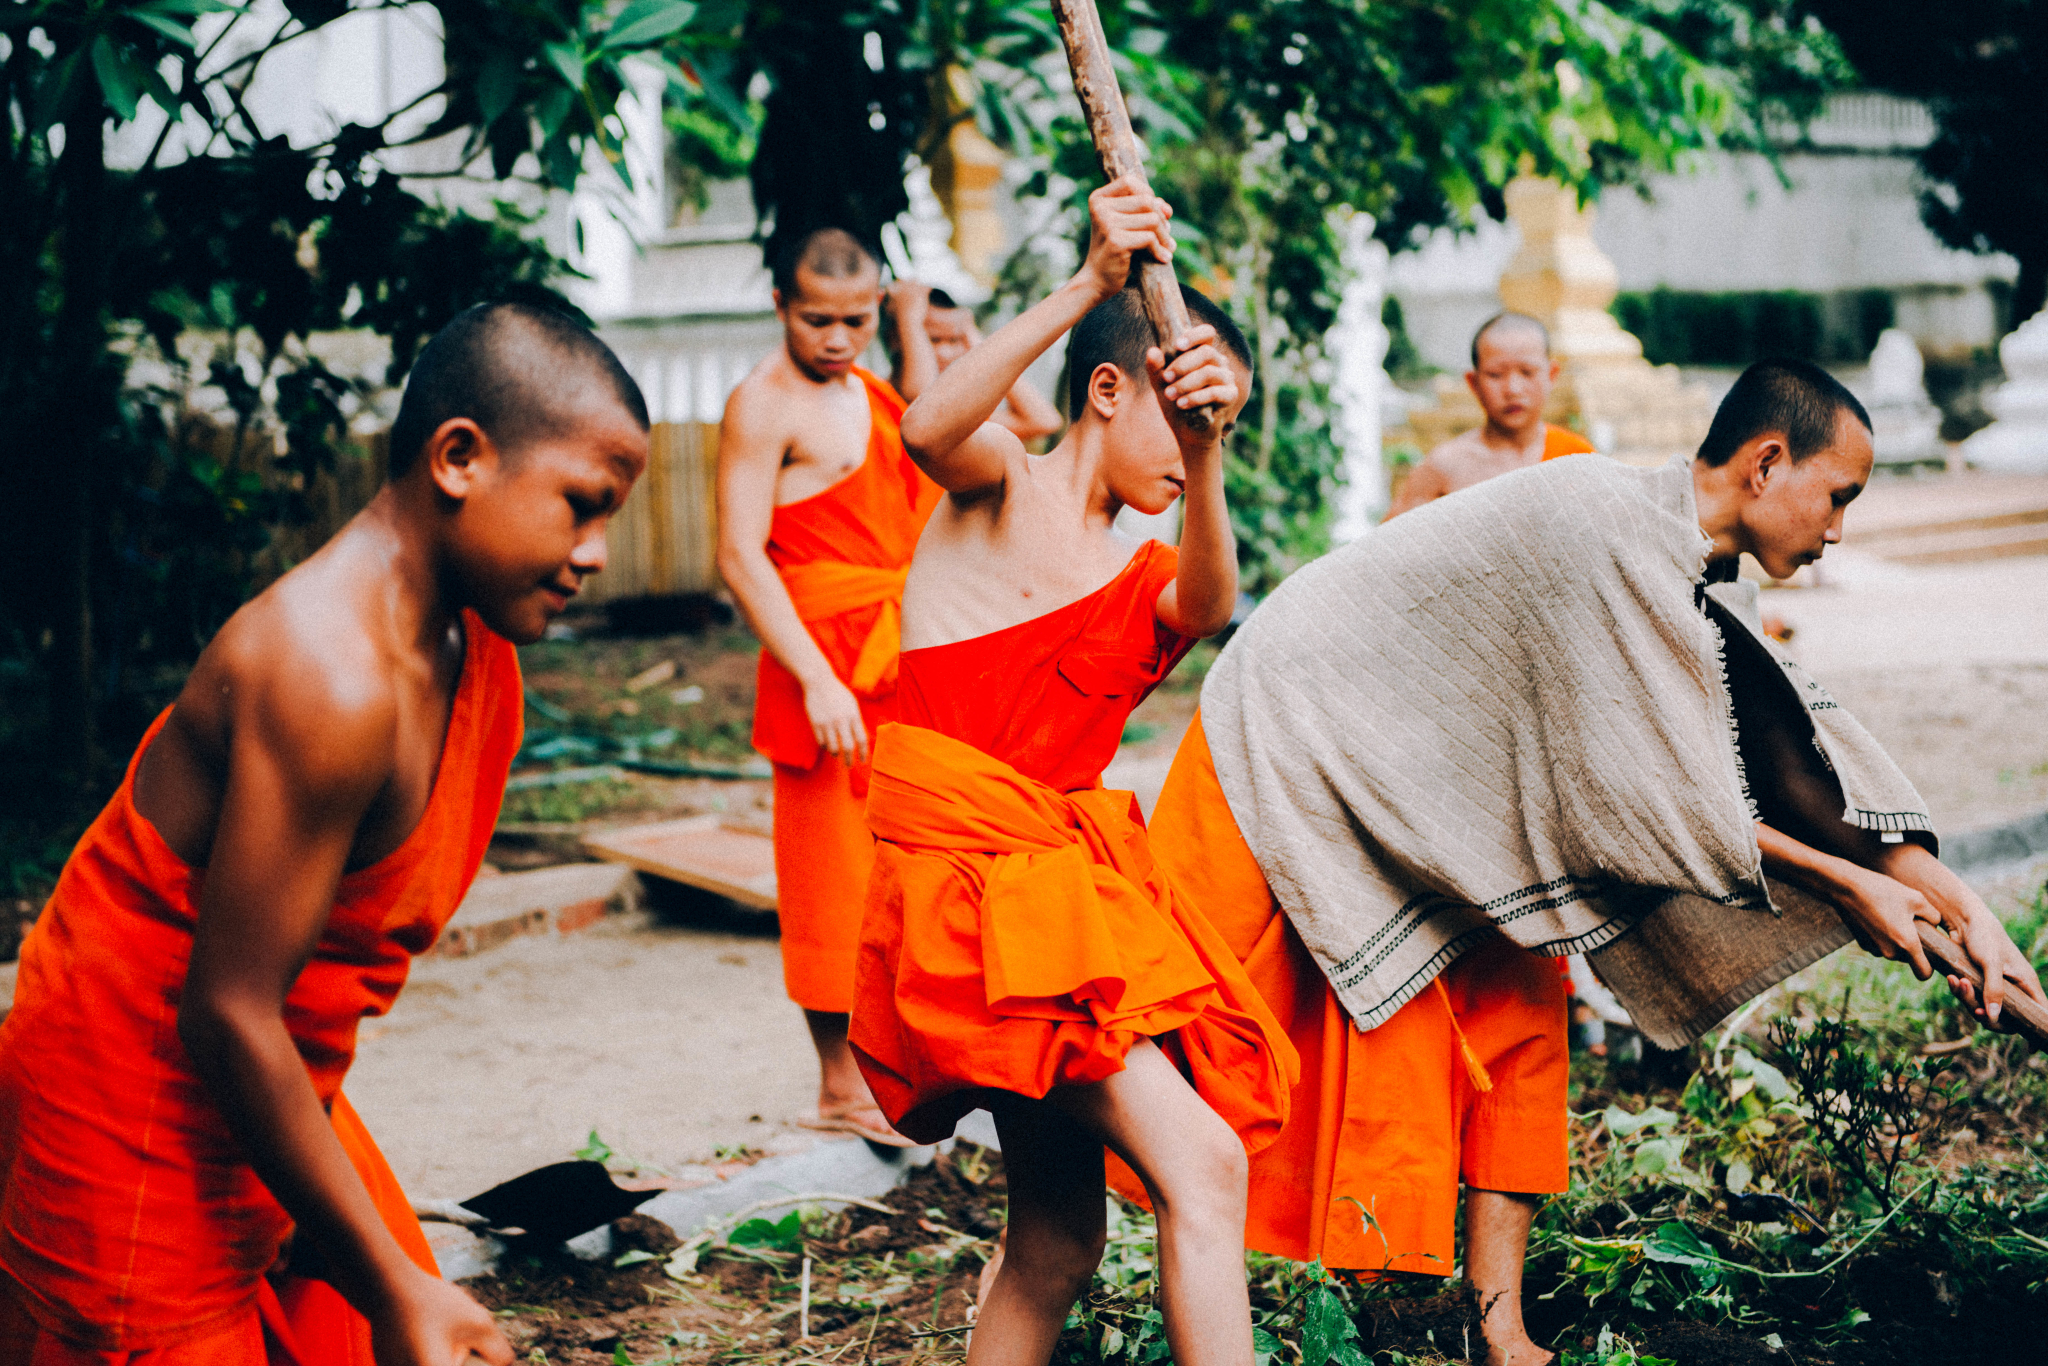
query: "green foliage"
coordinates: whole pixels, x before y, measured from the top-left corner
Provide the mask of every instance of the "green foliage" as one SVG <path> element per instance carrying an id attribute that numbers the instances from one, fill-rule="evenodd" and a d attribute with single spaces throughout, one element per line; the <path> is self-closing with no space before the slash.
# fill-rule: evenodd
<path id="1" fill-rule="evenodd" d="M 2030 318 L 2048 297 L 2048 155 L 2044 155 L 2041 130 L 2048 122 L 2048 10 L 2035 0 L 1952 0 L 1935 6 L 1914 0 L 1806 0 L 1799 8 L 1825 23 L 1869 85 L 1925 101 L 1936 122 L 1936 136 L 1917 156 L 1925 182 L 1920 209 L 1927 226 L 1951 248 L 2010 253 L 2020 265 L 2013 298 L 2013 320 Z"/>
<path id="2" fill-rule="evenodd" d="M 1771 355 L 1819 361 L 1860 361 L 1867 357 L 1881 332 L 1895 321 L 1892 295 L 1885 290 L 1858 290 L 1829 295 L 1790 291 L 1693 292 L 1662 289 L 1619 294 L 1609 309 L 1625 328 L 1643 340 L 1645 357 L 1657 364 L 1740 366 Z"/>

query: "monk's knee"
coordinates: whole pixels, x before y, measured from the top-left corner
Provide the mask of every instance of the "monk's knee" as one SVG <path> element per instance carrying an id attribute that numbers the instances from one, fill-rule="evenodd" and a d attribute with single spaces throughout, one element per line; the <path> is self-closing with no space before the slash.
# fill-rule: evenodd
<path id="1" fill-rule="evenodd" d="M 1037 1296 L 1064 1305 L 1070 1304 L 1086 1290 L 1106 1249 L 1106 1232 L 1099 1224 L 1089 1229 L 1040 1226 L 1027 1228 L 1013 1222 L 1006 1241 L 1003 1272 L 1015 1276 Z"/>
<path id="2" fill-rule="evenodd" d="M 1153 1195 L 1159 1216 L 1189 1225 L 1215 1226 L 1219 1231 L 1234 1228 L 1241 1234 L 1245 1218 L 1249 1162 L 1241 1142 L 1221 1117 L 1188 1135 L 1165 1170 L 1157 1174 Z"/>

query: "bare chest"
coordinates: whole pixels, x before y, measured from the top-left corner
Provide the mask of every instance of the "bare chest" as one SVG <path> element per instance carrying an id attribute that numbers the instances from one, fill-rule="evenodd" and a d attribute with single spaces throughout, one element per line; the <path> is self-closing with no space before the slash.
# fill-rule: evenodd
<path id="1" fill-rule="evenodd" d="M 1008 629 L 1068 606 L 1102 589 L 1127 566 L 1135 547 L 1105 531 L 1062 536 L 994 534 L 971 527 L 929 526 L 906 583 L 903 613 L 903 648 L 910 649 L 953 643 Z"/>
<path id="2" fill-rule="evenodd" d="M 794 410 L 777 480 L 776 503 L 777 507 L 815 496 L 857 472 L 866 460 L 871 437 L 872 415 L 864 387 L 856 380 L 854 389 L 835 388 L 807 396 Z"/>

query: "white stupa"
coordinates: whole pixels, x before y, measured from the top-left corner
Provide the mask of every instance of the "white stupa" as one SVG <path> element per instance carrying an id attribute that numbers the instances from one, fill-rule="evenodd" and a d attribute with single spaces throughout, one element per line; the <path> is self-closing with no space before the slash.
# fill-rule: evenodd
<path id="1" fill-rule="evenodd" d="M 2008 380 L 1985 398 L 1985 407 L 1994 415 L 1994 422 L 1966 440 L 1961 448 L 1969 466 L 2004 473 L 2048 474 L 2048 310 L 2043 310 L 2002 340 L 2000 355 Z"/>
<path id="2" fill-rule="evenodd" d="M 1870 357 L 1864 397 L 1872 422 L 1876 463 L 1898 465 L 1944 460 L 1945 451 L 1939 435 L 1941 413 L 1929 400 L 1924 384 L 1924 360 L 1912 337 L 1896 327 L 1883 330 Z"/>

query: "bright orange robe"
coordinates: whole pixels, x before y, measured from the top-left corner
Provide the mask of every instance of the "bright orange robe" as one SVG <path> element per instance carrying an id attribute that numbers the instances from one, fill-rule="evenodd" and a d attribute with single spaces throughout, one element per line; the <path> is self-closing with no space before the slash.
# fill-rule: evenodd
<path id="1" fill-rule="evenodd" d="M 1570 429 L 1546 423 L 1544 449 L 1541 459 L 1545 461 L 1573 454 L 1593 452 L 1596 448 L 1583 437 Z"/>
<path id="2" fill-rule="evenodd" d="M 135 768 L 169 711 L 146 734 L 123 784 L 71 854 L 52 899 L 22 948 L 15 1003 L 0 1029 L 0 1354 L 0 1366 L 202 1366 L 263 1361 L 281 1362 L 369 1364 L 367 1324 L 326 1283 L 272 1273 L 292 1222 L 251 1168 L 176 1036 L 176 1022 L 204 873 L 181 862 L 132 803 Z M 401 1246 L 426 1270 L 434 1261 L 403 1193 L 339 1089 L 353 1056 L 359 1020 L 388 1011 L 416 955 L 430 947 L 466 892 L 485 854 L 521 731 L 521 685 L 514 647 L 465 612 L 467 648 L 433 792 L 420 822 L 393 854 L 343 878 L 316 948 L 286 998 L 284 1020 L 331 1120 Z"/>
<path id="3" fill-rule="evenodd" d="M 1443 989 L 1427 989 L 1373 1031 L 1357 1030 L 1271 892 L 1228 807 L 1198 716 L 1187 732 L 1155 809 L 1151 840 L 1165 872 L 1225 938 L 1297 1048 L 1302 1065 L 1287 1124 L 1276 1142 L 1252 1159 L 1246 1241 L 1254 1249 L 1334 1268 L 1452 1273 L 1458 1184 L 1507 1192 L 1550 1193 L 1568 1187 L 1566 1109 L 1568 1060 L 1564 991 L 1554 960 L 1529 953 L 1502 937 L 1465 954 L 1439 976 Z"/>
<path id="4" fill-rule="evenodd" d="M 894 718 L 902 586 L 918 536 L 941 492 L 908 458 L 899 433 L 905 403 L 888 384 L 865 370 L 855 369 L 869 393 L 871 424 L 867 457 L 857 470 L 821 493 L 775 509 L 766 549 L 806 626 L 841 680 L 857 694 L 871 739 L 878 726 Z M 759 663 L 753 744 L 774 763 L 774 841 L 785 986 L 792 1000 L 809 1010 L 843 1013 L 851 1008 L 861 900 L 873 861 L 873 843 L 861 814 L 867 774 L 822 751 L 811 730 L 800 682 L 765 649 Z"/>
<path id="5" fill-rule="evenodd" d="M 1159 624 L 1155 601 L 1176 572 L 1176 552 L 1149 541 L 1112 583 L 1077 602 L 1001 632 L 903 654 L 903 723 L 883 727 L 877 746 L 867 819 L 880 843 L 863 926 L 851 1041 L 876 1100 L 901 1133 L 925 1143 L 943 1139 L 989 1088 L 1039 1098 L 1058 1085 L 1093 1083 L 1119 1072 L 1138 1039 L 1165 1036 L 1199 1092 L 1255 1151 L 1279 1132 L 1296 1063 L 1290 1045 L 1224 942 L 1155 866 L 1135 799 L 1099 786 L 1129 713 L 1194 643 Z"/>

